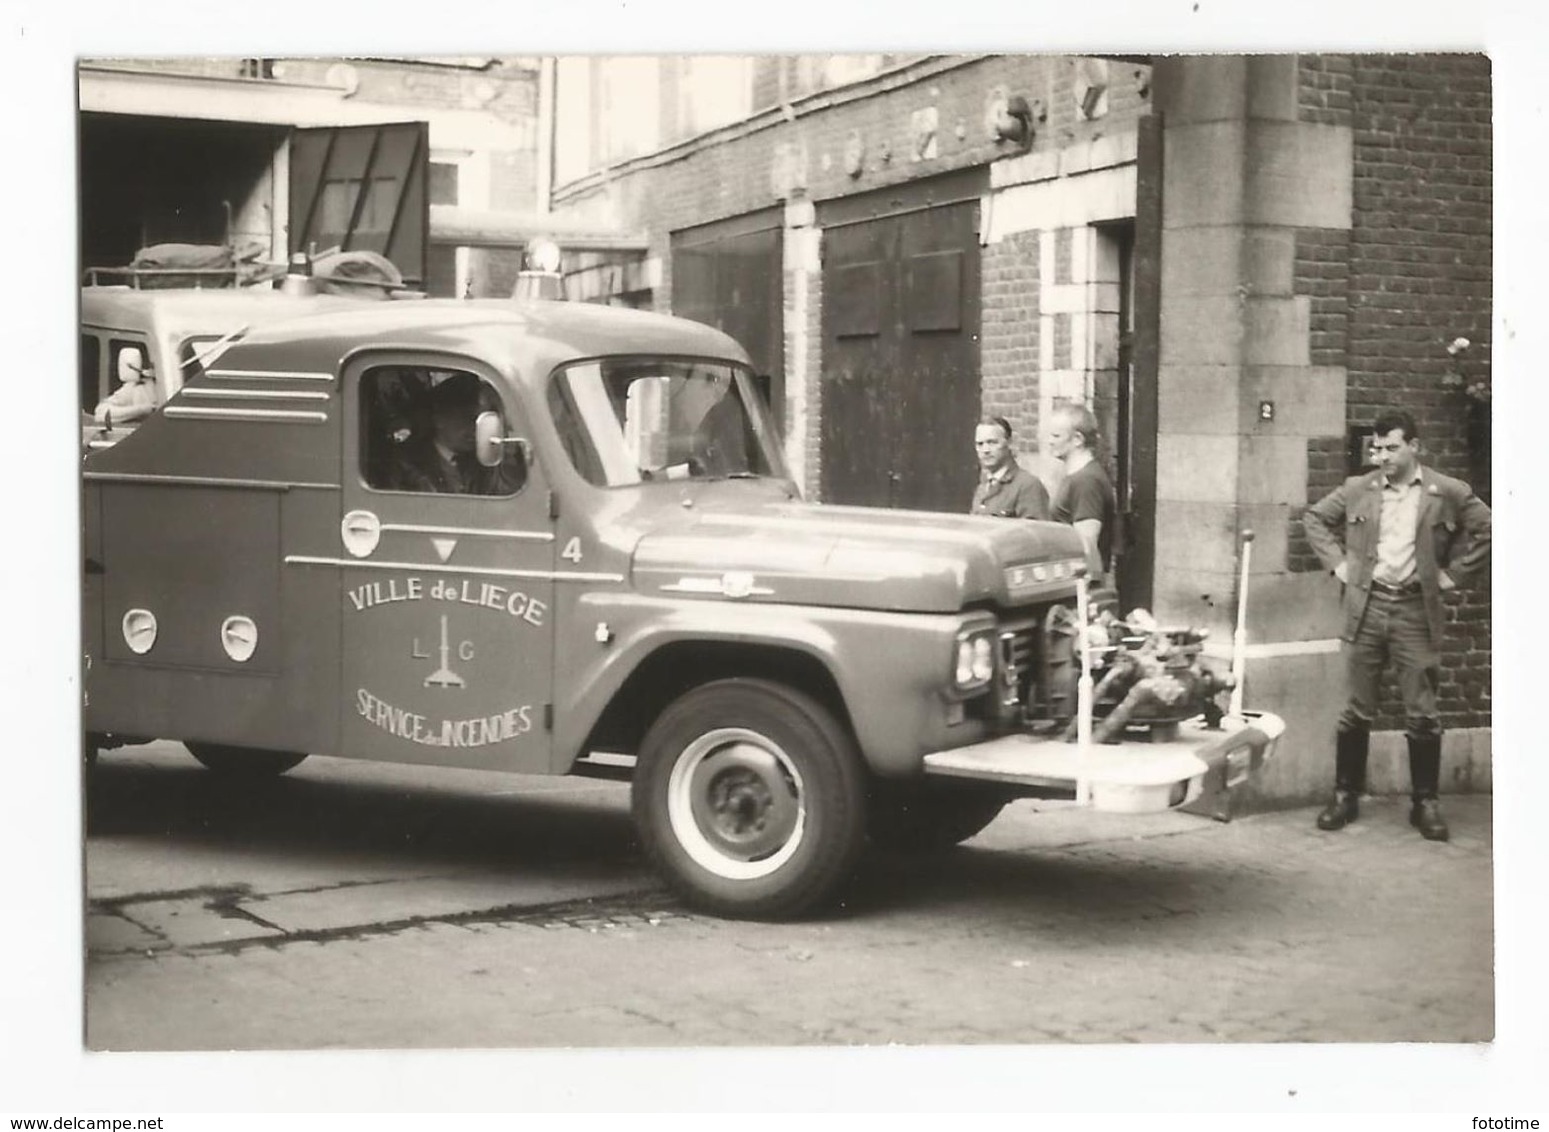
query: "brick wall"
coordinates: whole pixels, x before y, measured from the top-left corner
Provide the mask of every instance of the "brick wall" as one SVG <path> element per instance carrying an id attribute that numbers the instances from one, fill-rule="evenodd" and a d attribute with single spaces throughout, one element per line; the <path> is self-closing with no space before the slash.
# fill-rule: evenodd
<path id="1" fill-rule="evenodd" d="M 1038 434 L 1039 408 L 1038 397 L 1027 395 L 1039 369 L 1040 345 L 1039 232 L 1022 232 L 984 249 L 981 259 L 982 276 L 981 399 L 985 416 L 1002 415 L 1012 424 L 1019 447 L 1031 446 Z"/>
<path id="2" fill-rule="evenodd" d="M 1073 280 L 1072 259 L 1073 231 L 1066 226 L 1056 230 L 1054 234 L 1054 284 L 1068 284 Z"/>
<path id="3" fill-rule="evenodd" d="M 1066 312 L 1058 312 L 1053 317 L 1053 333 L 1052 356 L 1053 368 L 1057 370 L 1069 370 L 1073 368 L 1073 340 L 1072 315 Z"/>
<path id="4" fill-rule="evenodd" d="M 1327 125 L 1350 126 L 1353 105 L 1352 88 L 1353 65 L 1350 57 L 1337 55 L 1300 55 L 1298 59 L 1298 116 L 1301 121 Z"/>
<path id="5" fill-rule="evenodd" d="M 1342 368 L 1347 366 L 1351 232 L 1341 229 L 1300 229 L 1294 235 L 1293 294 L 1309 297 L 1309 344 L 1311 365 Z M 1308 501 L 1316 501 L 1338 486 L 1347 474 L 1347 442 L 1345 436 L 1313 437 L 1307 443 Z M 1288 537 L 1288 569 L 1293 572 L 1314 571 L 1323 568 L 1306 541 L 1299 524 L 1295 524 Z M 1303 99 L 1306 104 L 1306 88 L 1304 83 Z"/>
<path id="6" fill-rule="evenodd" d="M 806 314 L 806 370 L 808 377 L 808 394 L 805 437 L 807 498 L 818 500 L 823 499 L 823 487 L 821 470 L 822 401 L 821 360 L 821 317 L 824 292 L 821 271 L 809 275 Z"/>
<path id="7" fill-rule="evenodd" d="M 1316 437 L 1307 442 L 1308 483 L 1307 499 L 1314 502 L 1322 498 L 1341 484 L 1347 475 L 1347 451 L 1345 437 Z M 1322 565 L 1306 541 L 1301 525 L 1297 522 L 1289 533 L 1288 544 L 1288 569 L 1293 572 L 1308 572 L 1323 569 Z"/>
<path id="8" fill-rule="evenodd" d="M 1347 365 L 1351 236 L 1349 231 L 1330 229 L 1300 229 L 1294 236 L 1293 293 L 1310 299 L 1310 365 L 1342 367 Z"/>
<path id="9" fill-rule="evenodd" d="M 1468 401 L 1443 381 L 1450 369 L 1445 345 L 1457 335 L 1473 341 L 1465 370 L 1470 380 L 1489 376 L 1492 260 L 1491 191 L 1492 148 L 1490 66 L 1486 57 L 1462 55 L 1301 56 L 1298 73 L 1300 115 L 1303 120 L 1350 126 L 1353 133 L 1353 213 L 1350 233 L 1300 232 L 1296 244 L 1296 291 L 1311 296 L 1313 364 L 1347 366 L 1347 425 L 1369 424 L 1379 410 L 1393 404 L 1410 410 L 1417 419 L 1428 463 L 1444 473 L 1467 479 L 1488 497 L 1488 445 L 1470 437 Z M 1448 597 L 1448 627 L 1440 702 L 1443 727 L 1489 725 L 1491 606 L 1487 579 L 1477 579 L 1465 592 Z M 1318 499 L 1336 484 L 1344 467 L 1345 437 L 1310 441 L 1308 499 Z M 1379 728 L 1403 726 L 1396 689 L 1388 687 Z M 1314 569 L 1316 565 L 1299 533 L 1290 544 L 1290 569 Z"/>
<path id="10" fill-rule="evenodd" d="M 1472 339 L 1478 366 L 1488 370 L 1491 303 L 1491 111 L 1489 62 L 1483 56 L 1359 56 L 1353 62 L 1354 91 L 1352 121 L 1355 133 L 1354 224 L 1352 234 L 1348 415 L 1351 422 L 1369 421 L 1380 407 L 1398 401 L 1415 413 L 1432 463 L 1450 475 L 1470 474 L 1465 434 L 1466 403 L 1442 383 L 1449 365 L 1444 345 L 1458 334 Z"/>

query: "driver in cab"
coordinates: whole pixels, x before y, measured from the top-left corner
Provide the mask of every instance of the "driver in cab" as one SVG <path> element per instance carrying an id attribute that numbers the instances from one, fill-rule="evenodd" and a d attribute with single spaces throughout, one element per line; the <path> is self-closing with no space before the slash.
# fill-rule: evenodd
<path id="1" fill-rule="evenodd" d="M 391 487 L 400 491 L 486 495 L 511 495 L 521 488 L 521 477 L 508 459 L 493 467 L 485 467 L 476 454 L 476 420 L 485 407 L 482 381 L 471 373 L 455 372 L 432 386 L 429 392 L 430 429 L 417 434 L 400 448 L 400 462 Z"/>
<path id="2" fill-rule="evenodd" d="M 709 375 L 704 381 L 712 401 L 695 430 L 690 468 L 694 474 L 704 476 L 725 476 L 750 473 L 747 443 L 744 431 L 744 415 L 738 398 L 732 391 L 732 380 L 729 372 Z"/>

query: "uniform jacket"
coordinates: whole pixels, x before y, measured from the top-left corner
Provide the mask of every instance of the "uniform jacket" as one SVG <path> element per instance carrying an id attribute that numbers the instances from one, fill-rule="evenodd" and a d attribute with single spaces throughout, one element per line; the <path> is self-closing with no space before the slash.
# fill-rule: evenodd
<path id="1" fill-rule="evenodd" d="M 433 443 L 409 441 L 398 451 L 398 462 L 389 472 L 386 486 L 393 490 L 432 493 L 490 495 L 513 495 L 522 485 L 505 464 L 487 469 L 470 455 L 458 458 L 455 469 L 446 467 Z"/>
<path id="2" fill-rule="evenodd" d="M 1010 474 L 1004 479 L 993 479 L 982 475 L 972 500 L 971 513 L 975 514 L 1041 520 L 1049 520 L 1051 508 L 1048 493 L 1040 479 L 1020 466 L 1013 460 L 1009 466 Z"/>
<path id="3" fill-rule="evenodd" d="M 1490 556 L 1491 512 L 1466 483 L 1421 466 L 1421 496 L 1415 546 L 1416 577 L 1420 583 L 1433 647 L 1440 648 L 1444 619 L 1439 573 L 1443 568 L 1456 583 L 1485 566 Z M 1346 479 L 1344 484 L 1312 506 L 1302 515 L 1306 539 L 1325 567 L 1332 571 L 1342 560 L 1347 565 L 1343 595 L 1344 639 L 1352 640 L 1364 615 L 1377 555 L 1383 475 L 1378 471 Z"/>

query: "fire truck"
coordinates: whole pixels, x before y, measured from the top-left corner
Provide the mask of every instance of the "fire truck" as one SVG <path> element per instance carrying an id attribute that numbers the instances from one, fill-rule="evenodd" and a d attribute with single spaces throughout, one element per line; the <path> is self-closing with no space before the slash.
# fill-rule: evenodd
<path id="1" fill-rule="evenodd" d="M 1080 538 L 1063 524 L 805 503 L 787 470 L 775 424 L 744 351 L 716 329 L 667 316 L 576 303 L 428 299 L 326 306 L 226 332 L 135 430 L 83 453 L 85 733 L 88 753 L 151 739 L 178 740 L 210 770 L 237 777 L 282 774 L 310 754 L 514 772 L 627 778 L 642 843 L 666 879 L 692 906 L 727 916 L 773 918 L 804 914 L 834 899 L 867 845 L 942 848 L 974 836 L 1015 797 L 1132 813 L 1168 810 L 1237 788 L 1270 756 L 1284 725 L 1271 715 L 1213 703 L 1226 682 L 1203 680 L 1189 634 L 1092 635 Z M 1137 703 L 1103 673 L 1144 656 L 1170 693 Z M 1101 743 L 1089 731 L 1106 698 L 1114 723 Z"/>

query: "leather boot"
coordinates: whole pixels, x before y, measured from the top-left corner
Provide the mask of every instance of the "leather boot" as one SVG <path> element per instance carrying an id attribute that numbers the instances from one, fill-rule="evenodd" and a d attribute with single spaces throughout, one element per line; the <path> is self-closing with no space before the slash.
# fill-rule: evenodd
<path id="1" fill-rule="evenodd" d="M 1409 758 L 1412 789 L 1412 803 L 1410 821 L 1426 840 L 1443 841 L 1449 840 L 1450 832 L 1441 812 L 1438 799 L 1440 778 L 1441 734 L 1408 735 Z"/>
<path id="2" fill-rule="evenodd" d="M 1359 795 L 1364 791 L 1369 744 L 1369 733 L 1363 730 L 1340 730 L 1336 736 L 1336 762 L 1335 789 L 1332 799 L 1316 819 L 1317 829 L 1331 831 L 1340 829 L 1359 816 Z"/>

